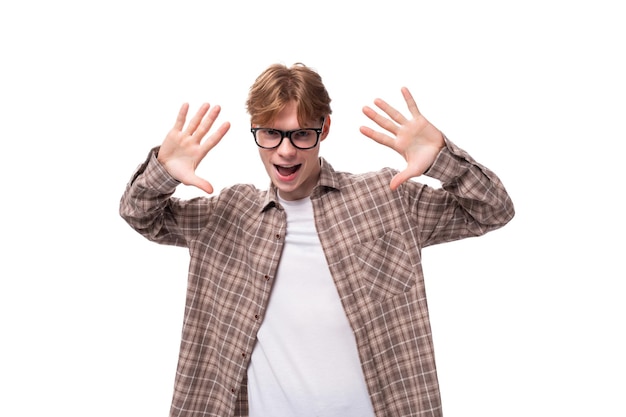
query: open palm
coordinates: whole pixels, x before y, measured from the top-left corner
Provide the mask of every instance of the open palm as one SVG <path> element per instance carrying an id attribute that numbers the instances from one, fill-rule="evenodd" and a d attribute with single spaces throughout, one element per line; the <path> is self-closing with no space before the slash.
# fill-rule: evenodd
<path id="1" fill-rule="evenodd" d="M 230 122 L 225 122 L 203 141 L 205 136 L 213 125 L 221 110 L 219 106 L 212 107 L 207 103 L 203 104 L 185 129 L 185 123 L 189 106 L 186 102 L 181 107 L 174 126 L 168 133 L 159 150 L 158 159 L 171 176 L 186 185 L 196 186 L 209 194 L 213 192 L 213 187 L 208 181 L 196 175 L 195 171 L 199 164 L 211 149 L 216 146 L 230 128 Z"/>
<path id="2" fill-rule="evenodd" d="M 430 167 L 445 144 L 442 133 L 421 114 L 412 96 L 407 88 L 403 86 L 401 90 L 412 118 L 408 119 L 400 112 L 381 99 L 374 100 L 374 104 L 389 117 L 384 116 L 366 105 L 363 109 L 364 114 L 382 128 L 386 130 L 389 134 L 377 131 L 365 126 L 360 127 L 361 133 L 377 142 L 394 150 L 404 157 L 407 163 L 407 167 L 393 178 L 390 184 L 391 189 L 397 189 L 399 185 L 410 179 L 421 175 Z"/>

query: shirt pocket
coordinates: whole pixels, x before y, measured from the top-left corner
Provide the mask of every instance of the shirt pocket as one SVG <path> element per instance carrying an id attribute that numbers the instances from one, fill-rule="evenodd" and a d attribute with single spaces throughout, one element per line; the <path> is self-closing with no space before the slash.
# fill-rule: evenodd
<path id="1" fill-rule="evenodd" d="M 415 284 L 415 271 L 410 262 L 406 247 L 405 241 L 400 233 L 396 231 L 391 231 L 376 239 L 354 245 L 353 250 L 359 269 L 362 274 L 359 285 L 368 297 L 381 301 L 407 291 Z"/>

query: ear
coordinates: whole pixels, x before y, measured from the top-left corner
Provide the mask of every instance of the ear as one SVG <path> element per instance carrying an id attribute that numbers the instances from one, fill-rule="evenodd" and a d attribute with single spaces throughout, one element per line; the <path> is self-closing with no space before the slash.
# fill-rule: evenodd
<path id="1" fill-rule="evenodd" d="M 320 141 L 323 141 L 328 135 L 330 128 L 331 123 L 331 119 L 330 115 L 327 115 L 325 119 L 322 133 L 320 139 Z"/>

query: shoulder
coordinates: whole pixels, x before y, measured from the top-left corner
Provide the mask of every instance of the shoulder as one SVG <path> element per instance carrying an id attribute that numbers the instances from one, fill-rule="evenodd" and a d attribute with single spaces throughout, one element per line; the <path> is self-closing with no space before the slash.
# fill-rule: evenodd
<path id="1" fill-rule="evenodd" d="M 411 201 L 422 196 L 425 190 L 435 190 L 416 178 L 407 181 L 395 190 L 391 189 L 390 185 L 392 178 L 400 172 L 397 168 L 384 167 L 377 170 L 359 173 L 354 173 L 343 171 L 334 171 L 333 176 L 335 188 L 341 192 L 342 198 L 356 199 L 361 201 L 368 200 L 376 204 L 382 204 L 387 201 Z"/>
<path id="2" fill-rule="evenodd" d="M 363 186 L 367 185 L 372 186 L 379 184 L 389 184 L 389 182 L 398 171 L 387 167 L 374 171 L 359 173 L 354 173 L 346 171 L 336 170 L 324 159 L 321 159 L 322 169 L 320 184 L 333 188 L 340 189 Z"/>
<path id="3" fill-rule="evenodd" d="M 399 171 L 395 169 L 386 167 L 377 170 L 359 173 L 355 173 L 344 171 L 338 171 L 334 172 L 335 183 L 336 183 L 338 189 L 347 189 L 354 188 L 359 189 L 364 187 L 370 189 L 380 188 L 380 189 L 385 190 L 389 189 L 389 185 L 391 180 Z"/>
<path id="4" fill-rule="evenodd" d="M 266 198 L 268 191 L 259 189 L 255 186 L 251 184 L 236 184 L 222 189 L 216 197 L 216 204 L 229 206 L 244 205 L 247 207 L 258 205 L 262 205 Z"/>

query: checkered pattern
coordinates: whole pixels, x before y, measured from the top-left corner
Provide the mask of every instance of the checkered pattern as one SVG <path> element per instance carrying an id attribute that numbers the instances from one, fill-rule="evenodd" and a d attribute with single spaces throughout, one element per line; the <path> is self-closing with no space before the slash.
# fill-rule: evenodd
<path id="1" fill-rule="evenodd" d="M 512 203 L 498 177 L 448 140 L 447 144 L 427 174 L 442 181 L 442 189 L 436 189 L 410 180 L 394 192 L 388 185 L 396 171 L 389 169 L 359 175 L 337 172 L 322 158 L 321 179 L 311 195 L 317 230 L 343 305 L 355 334 L 364 373 L 376 416 L 442 416 L 441 406 L 421 263 L 421 247 L 483 234 L 506 224 L 515 215 Z M 154 149 L 132 178 L 120 202 L 120 214 L 139 233 L 157 243 L 189 247 L 190 263 L 185 314 L 171 413 L 171 417 L 247 416 L 246 371 L 268 300 L 284 243 L 286 217 L 276 197 L 276 190 L 260 191 L 250 185 L 236 185 L 215 196 L 184 201 L 171 196 L 179 182 L 171 178 L 155 158 L 159 149 Z"/>

